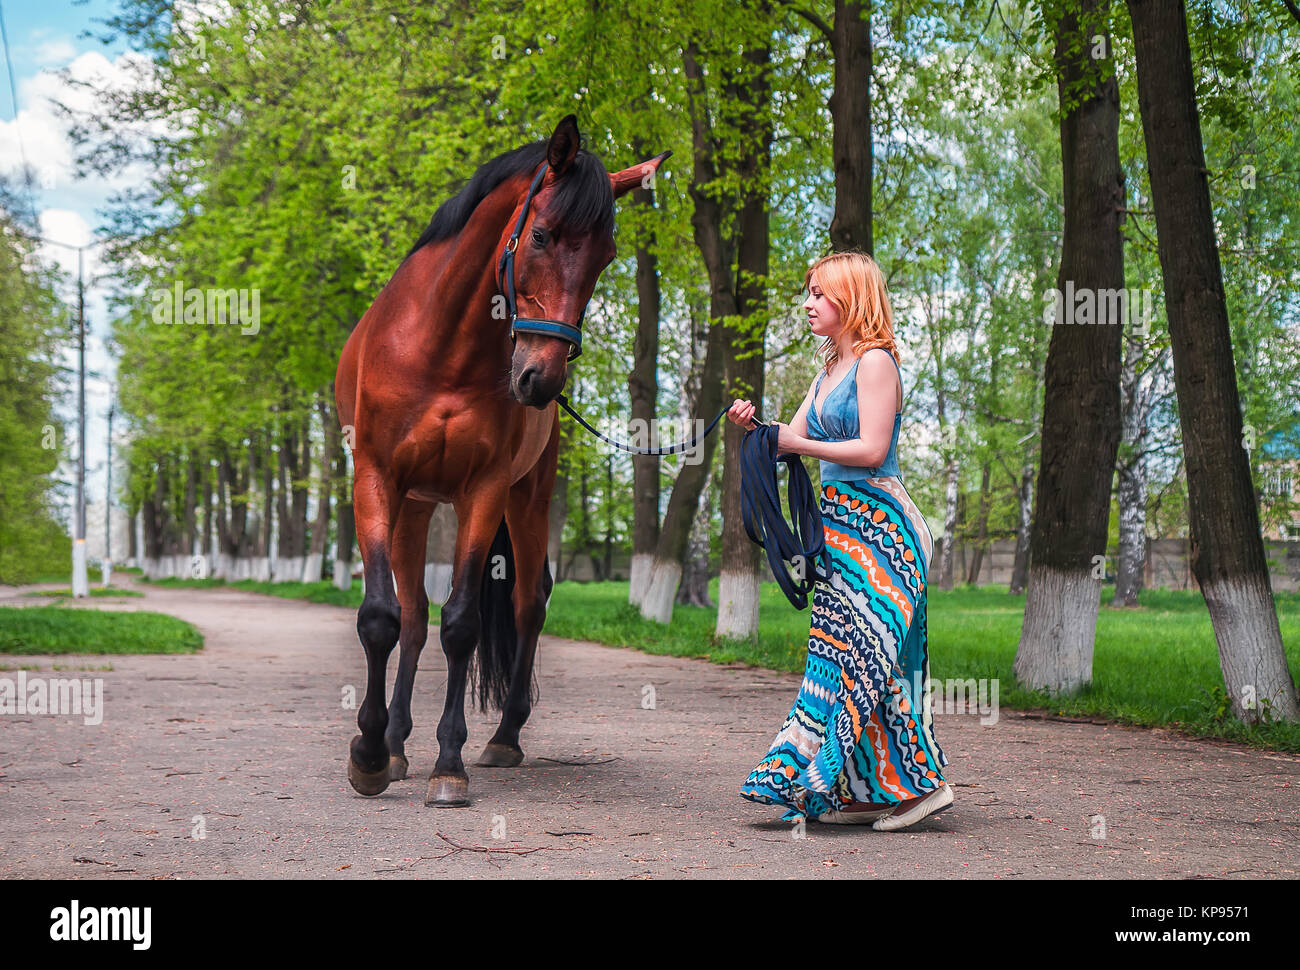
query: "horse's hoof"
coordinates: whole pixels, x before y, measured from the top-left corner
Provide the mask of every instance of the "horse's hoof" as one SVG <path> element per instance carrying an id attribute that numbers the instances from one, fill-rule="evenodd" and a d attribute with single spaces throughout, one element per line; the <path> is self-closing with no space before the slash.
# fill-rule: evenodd
<path id="1" fill-rule="evenodd" d="M 385 791 L 390 782 L 390 767 L 386 766 L 377 771 L 369 772 L 362 769 L 349 758 L 348 777 L 353 788 L 362 795 L 369 796 L 375 796 Z"/>
<path id="2" fill-rule="evenodd" d="M 390 756 L 389 767 L 389 775 L 390 781 L 401 781 L 406 779 L 409 766 L 408 760 L 404 755 L 395 753 Z"/>
<path id="3" fill-rule="evenodd" d="M 476 764 L 485 767 L 516 767 L 524 760 L 524 754 L 520 747 L 489 743 L 485 747 Z"/>
<path id="4" fill-rule="evenodd" d="M 468 777 L 461 775 L 430 776 L 425 802 L 425 806 L 450 807 L 468 806 L 470 802 L 468 791 Z"/>

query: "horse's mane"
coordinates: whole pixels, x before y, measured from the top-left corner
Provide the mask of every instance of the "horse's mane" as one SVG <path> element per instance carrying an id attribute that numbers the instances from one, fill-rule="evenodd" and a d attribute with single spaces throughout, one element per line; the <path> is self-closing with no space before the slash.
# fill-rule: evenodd
<path id="1" fill-rule="evenodd" d="M 580 148 L 569 171 L 559 183 L 550 204 L 544 213 L 556 233 L 582 235 L 587 233 L 612 231 L 614 223 L 614 198 L 607 171 L 598 157 Z M 533 172 L 546 157 L 548 139 L 542 139 L 501 154 L 481 165 L 457 192 L 439 206 L 428 225 L 407 254 L 407 258 L 425 245 L 452 237 L 463 229 L 479 203 L 505 180 L 524 172 Z"/>

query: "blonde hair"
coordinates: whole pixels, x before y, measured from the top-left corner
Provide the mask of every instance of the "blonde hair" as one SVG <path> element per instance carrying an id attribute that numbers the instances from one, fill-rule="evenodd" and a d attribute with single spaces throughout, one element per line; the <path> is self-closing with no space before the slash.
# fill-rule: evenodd
<path id="1" fill-rule="evenodd" d="M 855 357 L 877 347 L 886 349 L 901 364 L 892 325 L 892 311 L 885 279 L 877 263 L 867 254 L 854 249 L 830 254 L 817 260 L 805 274 L 804 289 L 809 291 L 814 280 L 838 310 L 841 324 L 854 335 L 852 345 Z M 839 358 L 834 334 L 825 338 L 817 353 L 825 359 L 824 369 L 829 372 Z"/>

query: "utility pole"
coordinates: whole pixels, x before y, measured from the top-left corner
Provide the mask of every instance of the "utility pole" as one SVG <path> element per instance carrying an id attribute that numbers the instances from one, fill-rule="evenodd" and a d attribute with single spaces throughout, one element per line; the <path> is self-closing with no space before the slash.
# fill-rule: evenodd
<path id="1" fill-rule="evenodd" d="M 76 507 L 74 512 L 73 559 L 72 592 L 74 597 L 85 597 L 89 595 L 85 536 L 86 532 L 85 479 L 86 457 L 86 415 L 85 400 L 86 378 L 85 345 L 84 256 L 84 247 L 78 247 L 78 323 L 79 369 L 78 414 L 79 423 L 78 444 L 79 453 L 77 471 L 76 496 Z"/>
<path id="2" fill-rule="evenodd" d="M 111 525 L 112 496 L 112 446 L 113 442 L 112 431 L 115 406 L 110 396 L 110 407 L 108 413 L 108 423 L 105 510 L 105 553 L 102 566 L 102 583 L 105 588 L 110 587 L 112 574 Z"/>
<path id="3" fill-rule="evenodd" d="M 79 361 L 78 412 L 79 433 L 76 490 L 76 506 L 73 512 L 73 558 L 72 591 L 75 598 L 89 596 L 86 547 L 86 510 L 85 487 L 86 454 L 86 346 L 84 256 L 87 249 L 109 241 L 130 238 L 125 235 L 106 236 L 80 246 L 27 233 L 21 233 L 33 241 L 75 250 L 78 256 L 78 279 L 77 286 L 78 308 L 77 316 Z M 104 575 L 104 584 L 108 584 L 108 576 Z"/>

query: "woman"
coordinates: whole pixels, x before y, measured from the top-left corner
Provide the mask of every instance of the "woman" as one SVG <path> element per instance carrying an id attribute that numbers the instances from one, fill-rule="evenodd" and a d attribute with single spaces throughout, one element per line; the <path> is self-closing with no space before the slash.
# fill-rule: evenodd
<path id="1" fill-rule="evenodd" d="M 930 530 L 901 482 L 896 453 L 903 397 L 888 294 L 882 273 L 870 256 L 844 251 L 820 259 L 805 275 L 806 309 L 813 333 L 825 339 L 819 351 L 826 361 L 789 425 L 778 425 L 778 450 L 817 457 L 821 466 L 820 506 L 831 563 L 828 580 L 815 582 L 805 677 L 797 700 L 766 756 L 749 776 L 739 793 L 749 800 L 787 806 L 783 822 L 807 817 L 823 823 L 868 824 L 881 831 L 902 829 L 953 804 L 951 788 L 940 773 L 948 760 L 933 737 L 926 635 L 926 579 L 933 546 Z M 755 405 L 738 399 L 727 412 L 730 421 L 751 427 Z"/>

